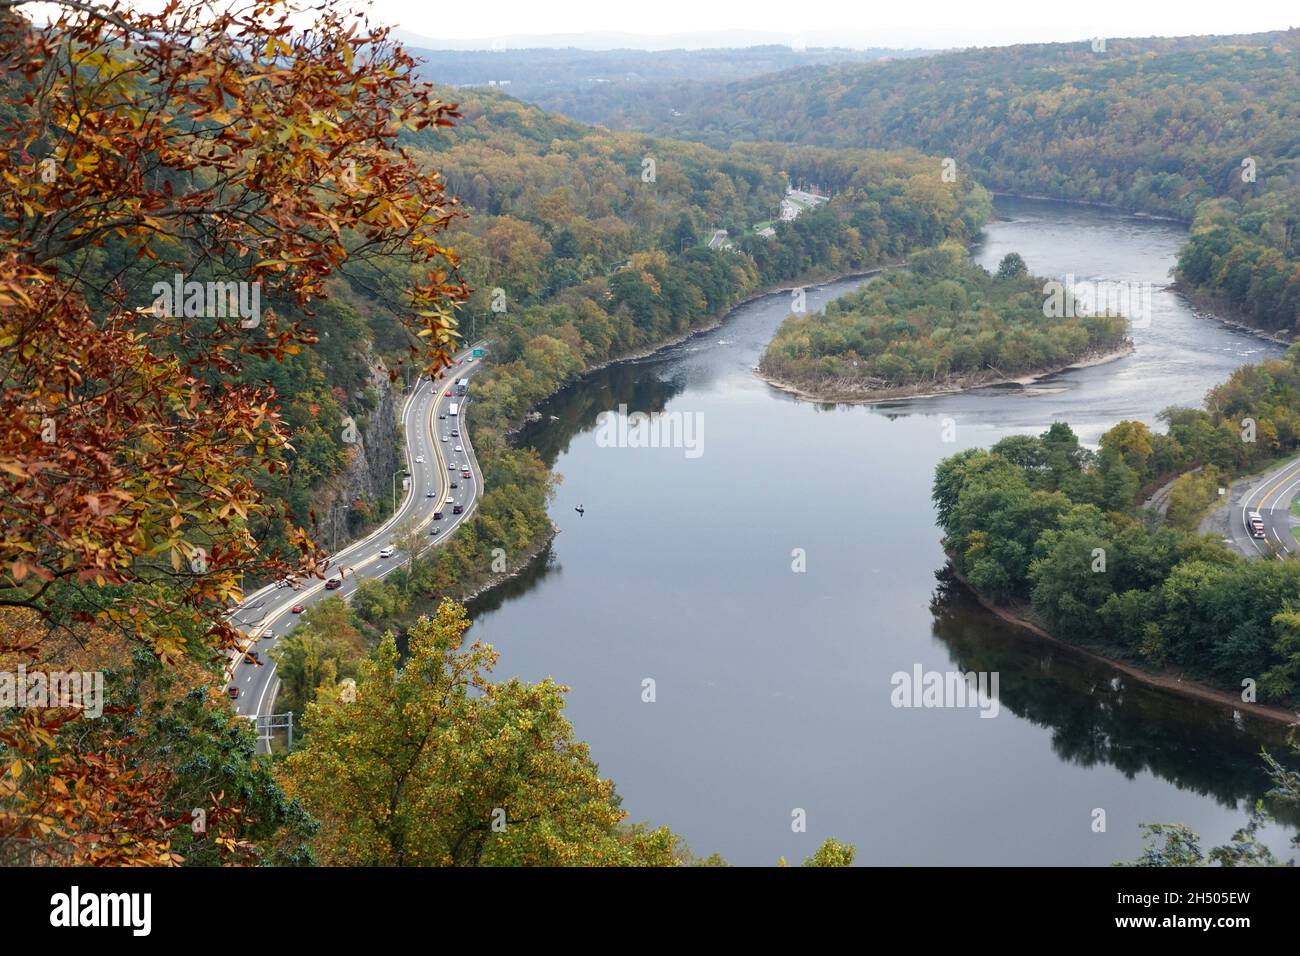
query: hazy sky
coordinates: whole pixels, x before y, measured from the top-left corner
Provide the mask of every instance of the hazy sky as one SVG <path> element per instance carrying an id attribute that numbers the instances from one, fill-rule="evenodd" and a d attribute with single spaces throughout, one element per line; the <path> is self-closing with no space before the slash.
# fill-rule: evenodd
<path id="1" fill-rule="evenodd" d="M 523 35 L 616 32 L 649 36 L 724 31 L 760 31 L 811 45 L 952 46 L 1076 40 L 1093 37 L 1246 33 L 1300 26 L 1300 3 L 1259 0 L 1249 3 L 1200 0 L 1091 0 L 1085 3 L 1055 3 L 1050 0 L 994 0 L 985 4 L 961 0 L 917 0 L 901 3 L 884 0 L 711 0 L 506 0 L 448 5 L 419 0 L 373 0 L 373 18 L 423 36 L 454 41 Z"/>

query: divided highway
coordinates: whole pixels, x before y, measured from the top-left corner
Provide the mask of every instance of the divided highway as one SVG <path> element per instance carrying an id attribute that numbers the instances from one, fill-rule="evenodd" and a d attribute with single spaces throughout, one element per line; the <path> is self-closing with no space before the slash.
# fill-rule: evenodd
<path id="1" fill-rule="evenodd" d="M 1269 557 L 1275 556 L 1281 559 L 1300 552 L 1292 527 L 1291 505 L 1300 489 L 1300 457 L 1284 464 L 1260 477 L 1246 482 L 1239 493 L 1234 489 L 1233 501 L 1229 509 L 1229 531 L 1233 545 L 1249 556 Z M 1262 519 L 1263 534 L 1259 537 L 1252 533 L 1251 514 L 1257 512 Z"/>
<path id="2" fill-rule="evenodd" d="M 370 535 L 332 554 L 326 580 L 310 579 L 295 588 L 270 585 L 249 596 L 230 613 L 233 621 L 248 637 L 246 653 L 233 660 L 227 672 L 227 688 L 239 695 L 233 699 L 238 713 L 251 719 L 272 712 L 279 683 L 269 652 L 292 629 L 300 612 L 332 594 L 350 600 L 362 579 L 382 578 L 404 564 L 409 557 L 390 540 L 395 533 L 408 526 L 415 528 L 425 542 L 418 553 L 422 554 L 450 536 L 455 528 L 474 513 L 482 488 L 482 476 L 465 428 L 465 407 L 471 396 L 457 395 L 456 380 L 470 379 L 481 366 L 468 349 L 456 356 L 456 363 L 442 382 L 432 382 L 423 375 L 402 409 L 408 478 L 403 478 L 405 497 L 395 514 Z M 327 590 L 325 582 L 341 575 L 342 585 Z"/>

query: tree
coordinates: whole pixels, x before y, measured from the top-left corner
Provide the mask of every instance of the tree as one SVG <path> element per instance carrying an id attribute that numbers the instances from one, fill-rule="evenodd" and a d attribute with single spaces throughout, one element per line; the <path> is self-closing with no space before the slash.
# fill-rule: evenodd
<path id="1" fill-rule="evenodd" d="M 462 606 L 444 600 L 434 618 L 422 618 L 409 633 L 409 655 L 401 668 L 391 633 L 362 666 L 354 700 L 319 699 L 307 707 L 304 745 L 285 761 L 284 785 L 322 823 L 315 847 L 326 864 L 401 865 L 671 865 L 678 863 L 679 839 L 667 829 L 627 828 L 611 782 L 600 779 L 585 745 L 577 741 L 562 712 L 565 689 L 553 683 L 492 682 L 487 678 L 497 653 L 478 643 L 460 649 L 469 623 Z"/>
<path id="2" fill-rule="evenodd" d="M 456 113 L 414 79 L 415 62 L 386 36 L 326 4 L 310 29 L 293 29 L 294 10 L 277 0 L 213 9 L 199 0 L 176 0 L 154 13 L 56 1 L 54 22 L 35 30 L 13 12 L 36 3 L 5 3 L 0 69 L 9 99 L 22 104 L 0 136 L 0 150 L 15 173 L 0 180 L 0 341 L 7 353 L 0 409 L 8 426 L 0 438 L 0 490 L 7 532 L 0 544 L 0 603 L 35 609 L 54 625 L 92 621 L 134 635 L 168 658 L 197 643 L 230 647 L 236 636 L 219 614 L 238 594 L 239 574 L 282 574 L 287 568 L 261 562 L 249 524 L 279 518 L 254 479 L 267 470 L 284 471 L 288 436 L 270 390 L 231 382 L 242 360 L 283 360 L 315 337 L 297 324 L 281 328 L 273 311 L 239 319 L 209 305 L 223 290 L 157 307 L 158 286 L 88 288 L 79 261 L 106 253 L 126 263 L 156 263 L 153 273 L 129 273 L 133 281 L 201 275 L 262 290 L 261 297 L 306 306 L 323 295 L 325 278 L 345 268 L 400 261 L 413 292 L 403 311 L 424 343 L 428 371 L 446 365 L 455 332 L 450 310 L 465 291 L 453 274 L 455 259 L 438 242 L 452 215 L 439 180 L 395 147 L 402 129 L 449 125 Z M 304 557 L 304 572 L 317 570 L 309 538 L 295 528 L 286 535 Z"/>
<path id="3" fill-rule="evenodd" d="M 802 867 L 847 867 L 852 866 L 856 851 L 854 844 L 845 844 L 833 838 L 828 838 L 811 857 L 804 860 Z"/>
<path id="4" fill-rule="evenodd" d="M 224 612 L 241 597 L 242 577 L 280 577 L 290 565 L 262 553 L 255 530 L 286 542 L 305 575 L 322 570 L 311 539 L 265 489 L 264 476 L 286 476 L 297 453 L 273 388 L 254 382 L 252 371 L 280 366 L 317 338 L 302 323 L 277 319 L 278 309 L 308 314 L 337 275 L 400 276 L 402 316 L 421 367 L 434 373 L 448 364 L 456 336 L 453 311 L 466 292 L 442 237 L 454 213 L 440 178 L 397 146 L 404 131 L 449 125 L 458 114 L 415 78 L 416 63 L 386 35 L 328 2 L 313 9 L 311 22 L 281 0 L 250 0 L 215 9 L 201 0 L 171 0 L 153 12 L 96 2 L 5 0 L 0 5 L 0 86 L 6 95 L 0 139 L 0 344 L 7 358 L 0 379 L 0 510 L 0 608 L 37 615 L 21 629 L 0 627 L 0 660 L 50 665 L 84 649 L 94 661 L 113 638 L 133 642 L 170 668 L 187 668 L 182 683 L 198 695 L 213 681 L 212 658 L 235 647 L 240 636 Z M 162 794 L 192 794 L 190 766 L 171 767 L 158 753 L 198 761 L 246 759 L 252 754 L 246 726 L 234 751 L 211 746 L 230 726 L 167 723 L 180 742 L 145 734 L 140 722 L 89 722 L 77 711 L 6 717 L 0 735 L 13 758 L 0 777 L 0 845 L 23 843 L 32 857 L 74 862 L 175 864 L 185 859 L 169 835 L 180 819 Z M 196 861 L 256 861 L 250 818 L 274 803 L 275 785 L 260 772 L 226 778 L 221 815 L 238 824 L 213 830 L 224 851 L 193 847 Z M 303 453 L 308 479 L 318 456 L 310 447 Z M 51 818 L 52 794 L 68 809 Z"/>
<path id="5" fill-rule="evenodd" d="M 300 716 L 322 687 L 330 688 L 343 678 L 356 676 L 358 663 L 364 652 L 360 634 L 352 619 L 352 611 L 340 597 L 330 597 L 310 607 L 290 633 L 279 642 L 271 653 L 281 685 L 278 699 L 284 708 Z M 362 585 L 371 583 L 372 579 L 367 579 Z"/>
<path id="6" fill-rule="evenodd" d="M 1010 279 L 1016 279 L 1026 276 L 1028 272 L 1027 266 L 1020 254 L 1015 252 L 1010 252 L 1005 255 L 1000 262 L 997 270 L 996 277 L 1001 280 Z"/>

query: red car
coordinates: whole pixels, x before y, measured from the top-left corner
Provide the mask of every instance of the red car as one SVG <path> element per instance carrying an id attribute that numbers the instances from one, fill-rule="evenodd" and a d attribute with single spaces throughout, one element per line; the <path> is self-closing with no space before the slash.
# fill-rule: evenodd
<path id="1" fill-rule="evenodd" d="M 444 397 L 448 397 L 452 394 L 450 390 L 448 390 L 444 392 Z"/>
<path id="2" fill-rule="evenodd" d="M 303 605 L 299 604 L 295 605 L 291 608 L 291 613 L 296 614 L 300 614 L 304 612 L 305 608 Z"/>
<path id="3" fill-rule="evenodd" d="M 462 472 L 462 476 L 465 480 L 471 478 L 471 472 L 467 469 Z"/>

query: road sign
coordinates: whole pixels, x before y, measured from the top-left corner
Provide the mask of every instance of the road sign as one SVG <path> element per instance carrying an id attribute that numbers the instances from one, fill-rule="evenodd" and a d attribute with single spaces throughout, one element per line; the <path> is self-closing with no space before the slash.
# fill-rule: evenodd
<path id="1" fill-rule="evenodd" d="M 472 357 L 477 358 L 481 358 L 484 354 L 484 350 L 481 348 L 475 348 L 472 352 Z"/>

